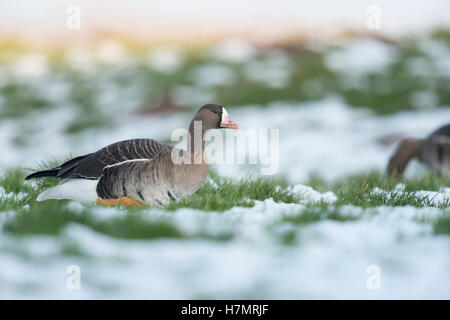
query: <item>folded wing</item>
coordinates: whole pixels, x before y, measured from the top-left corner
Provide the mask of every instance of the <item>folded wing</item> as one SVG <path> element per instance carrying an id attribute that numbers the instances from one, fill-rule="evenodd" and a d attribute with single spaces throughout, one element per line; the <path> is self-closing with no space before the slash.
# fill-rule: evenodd
<path id="1" fill-rule="evenodd" d="M 105 167 L 131 160 L 140 159 L 153 159 L 156 155 L 165 150 L 170 151 L 172 147 L 158 142 L 152 139 L 133 139 L 118 142 L 103 148 L 96 152 L 75 158 L 57 167 L 47 170 L 34 173 L 25 178 L 28 179 L 43 177 L 55 177 L 63 179 L 72 179 L 76 178 L 93 179 L 99 179 L 102 175 Z"/>

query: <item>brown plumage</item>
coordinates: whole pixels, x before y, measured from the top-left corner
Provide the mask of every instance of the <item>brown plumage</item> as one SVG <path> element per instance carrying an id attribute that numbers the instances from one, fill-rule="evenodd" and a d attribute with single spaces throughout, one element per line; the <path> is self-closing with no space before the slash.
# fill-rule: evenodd
<path id="1" fill-rule="evenodd" d="M 397 149 L 391 158 L 388 164 L 387 171 L 389 175 L 402 175 L 408 164 L 411 159 L 416 158 L 431 169 L 434 173 L 450 176 L 450 123 L 433 132 L 427 139 L 421 139 L 407 138 L 401 141 Z"/>
<path id="2" fill-rule="evenodd" d="M 56 177 L 63 180 L 61 184 L 56 187 L 43 192 L 38 198 L 38 200 L 70 198 L 70 195 L 64 195 L 60 186 L 70 189 L 65 185 L 68 181 L 95 180 L 96 198 L 109 200 L 127 197 L 139 202 L 151 205 L 163 205 L 169 202 L 191 194 L 198 190 L 207 178 L 209 167 L 203 154 L 204 148 L 203 136 L 207 130 L 212 129 L 226 128 L 237 129 L 238 127 L 228 116 L 227 111 L 219 105 L 209 104 L 202 107 L 196 114 L 190 124 L 189 131 L 191 138 L 188 142 L 188 151 L 180 150 L 151 139 L 139 139 L 127 140 L 115 143 L 101 149 L 96 152 L 75 158 L 55 168 L 30 174 L 26 179 L 45 177 Z M 172 159 L 174 153 L 189 161 L 182 163 L 175 163 Z M 194 125 L 195 121 L 201 122 L 201 131 Z M 200 163 L 194 162 L 200 154 Z M 194 141 L 201 141 L 198 146 Z"/>

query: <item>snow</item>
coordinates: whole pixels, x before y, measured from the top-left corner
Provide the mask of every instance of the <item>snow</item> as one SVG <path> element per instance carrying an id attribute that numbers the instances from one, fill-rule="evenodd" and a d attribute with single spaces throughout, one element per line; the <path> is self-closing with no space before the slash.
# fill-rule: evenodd
<path id="1" fill-rule="evenodd" d="M 158 208 L 142 213 L 152 221 L 163 220 L 173 224 L 187 235 L 205 232 L 212 235 L 222 232 L 232 232 L 233 240 L 222 242 L 194 239 L 121 240 L 99 234 L 82 225 L 71 224 L 58 236 L 26 236 L 18 238 L 5 233 L 0 235 L 0 298 L 53 298 L 76 299 L 80 298 L 177 299 L 206 297 L 215 299 L 240 298 L 293 298 L 334 298 L 385 299 L 450 298 L 448 273 L 450 238 L 432 234 L 431 222 L 441 215 L 450 213 L 435 208 L 385 207 L 366 209 L 350 206 L 342 208 L 343 213 L 360 217 L 357 221 L 340 222 L 326 220 L 300 227 L 282 219 L 286 216 L 301 215 L 305 209 L 303 205 L 278 204 L 269 200 L 257 202 L 254 208 L 233 208 L 223 213 L 205 212 L 189 209 L 180 209 L 172 213 L 165 213 Z M 81 290 L 67 290 L 66 285 L 68 265 L 78 265 L 81 269 Z M 377 265 L 381 272 L 381 290 L 369 290 L 366 286 L 368 266 Z M 279 239 L 286 231 L 296 234 L 295 246 L 280 245 Z M 79 248 L 81 255 L 60 255 L 62 248 L 69 243 Z M 98 208 L 108 214 L 117 209 Z"/>
<path id="2" fill-rule="evenodd" d="M 6 190 L 2 187 L 0 185 L 0 199 L 13 200 L 15 199 L 20 200 L 21 200 L 29 195 L 25 192 L 13 193 L 15 192 L 6 192 Z"/>
<path id="3" fill-rule="evenodd" d="M 360 39 L 351 39 L 343 43 L 341 47 L 327 54 L 325 60 L 326 64 L 332 69 L 344 73 L 349 73 L 355 75 L 360 75 L 373 72 L 379 72 L 388 66 L 397 57 L 396 48 L 391 45 L 381 42 L 375 39 L 367 38 L 362 38 Z"/>
<path id="4" fill-rule="evenodd" d="M 438 94 L 435 91 L 431 90 L 422 90 L 412 93 L 411 95 L 410 100 L 415 109 L 431 109 L 435 108 L 438 104 L 439 98 Z"/>
<path id="5" fill-rule="evenodd" d="M 192 73 L 192 77 L 196 85 L 200 87 L 207 87 L 214 86 L 229 85 L 235 82 L 235 76 L 233 71 L 229 67 L 219 64 L 213 63 L 205 64 L 201 66 L 195 68 Z"/>
<path id="6" fill-rule="evenodd" d="M 385 195 L 389 198 L 393 196 L 400 196 L 406 194 L 413 196 L 419 199 L 425 199 L 429 201 L 432 205 L 436 206 L 440 206 L 450 202 L 450 188 L 441 188 L 439 192 L 433 191 L 422 190 L 413 192 L 408 192 L 404 191 L 405 187 L 403 184 L 397 184 L 392 192 L 385 191 L 377 187 L 371 192 L 374 194 L 380 194 Z"/>
<path id="7" fill-rule="evenodd" d="M 94 58 L 93 52 L 87 48 L 83 46 L 73 46 L 65 53 L 64 58 L 69 67 L 73 68 L 75 70 L 84 72 L 89 73 L 94 73 L 97 68 Z"/>
<path id="8" fill-rule="evenodd" d="M 321 193 L 315 190 L 311 187 L 306 185 L 296 184 L 296 185 L 289 187 L 288 186 L 288 190 L 294 194 L 298 195 L 306 201 L 313 202 L 321 202 L 332 203 L 336 201 L 337 199 L 336 195 L 332 192 L 330 191 L 323 193 Z"/>
<path id="9" fill-rule="evenodd" d="M 128 57 L 125 48 L 118 42 L 111 40 L 104 40 L 98 44 L 97 49 L 95 53 L 96 57 L 100 63 L 108 65 L 121 66 L 129 66 L 132 60 Z"/>
<path id="10" fill-rule="evenodd" d="M 136 213 L 144 226 L 167 223 L 182 235 L 182 239 L 124 240 L 101 234 L 84 225 L 72 223 L 57 235 L 16 235 L 3 230 L 5 224 L 16 219 L 17 211 L 0 211 L 0 298 L 156 298 L 160 299 L 211 298 L 255 298 L 274 299 L 325 298 L 390 299 L 449 298 L 450 237 L 433 233 L 433 223 L 450 214 L 450 208 L 423 207 L 417 208 L 412 206 L 363 208 L 350 205 L 334 207 L 337 197 L 332 191 L 320 192 L 304 184 L 313 175 L 329 181 L 372 170 L 384 170 L 397 142 L 404 136 L 424 137 L 450 119 L 450 106 L 433 109 L 438 103 L 435 92 L 424 90 L 411 95 L 417 110 L 376 117 L 368 110 L 349 106 L 335 95 L 313 102 L 274 102 L 266 106 L 227 106 L 231 117 L 244 129 L 279 129 L 279 175 L 284 176 L 290 184 L 286 191 L 301 197 L 300 203 L 279 203 L 270 198 L 263 201 L 246 199 L 253 207 L 236 206 L 224 212 L 204 211 L 184 208 L 171 212 L 155 208 Z M 48 61 L 39 53 L 18 59 L 10 70 L 0 69 L 0 81 L 6 81 L 10 71 L 35 85 L 42 94 L 60 107 L 31 115 L 33 119 L 3 120 L 0 129 L 0 149 L 9 151 L 0 154 L 1 172 L 13 167 L 34 168 L 41 162 L 89 153 L 111 143 L 126 139 L 147 137 L 166 142 L 174 129 L 186 128 L 193 115 L 189 112 L 170 115 L 120 115 L 110 127 L 88 130 L 69 136 L 63 131 L 76 115 L 73 106 L 67 104 L 68 84 L 48 76 Z M 255 47 L 246 42 L 231 40 L 219 44 L 206 53 L 215 61 L 196 68 L 189 75 L 194 84 L 175 87 L 171 93 L 176 101 L 188 105 L 215 101 L 211 87 L 231 84 L 236 80 L 233 71 L 222 62 L 244 64 L 244 77 L 274 87 L 283 87 L 290 80 L 289 61 L 282 53 L 276 51 L 257 59 Z M 82 47 L 70 49 L 65 58 L 86 77 L 96 77 L 102 93 L 96 102 L 101 110 L 114 114 L 140 104 L 132 101 L 140 96 L 131 88 L 120 88 L 109 82 L 107 73 L 96 74 L 96 62 L 127 67 L 131 62 L 123 48 L 114 42 L 100 43 L 95 52 Z M 387 68 L 398 55 L 395 47 L 369 38 L 349 41 L 325 57 L 327 65 L 350 79 Z M 414 58 L 408 64 L 408 70 L 419 77 L 426 77 L 434 64 L 440 74 L 448 75 L 448 48 L 431 41 L 420 49 L 433 60 Z M 176 47 L 151 52 L 143 62 L 157 72 L 171 74 L 182 68 L 185 57 Z M 120 209 L 87 206 L 77 202 L 67 202 L 66 209 L 79 214 L 91 211 L 90 222 L 106 223 L 126 219 L 128 212 Z M 233 177 L 258 176 L 258 165 L 213 165 L 219 174 Z M 421 190 L 410 194 L 420 198 L 426 198 L 434 206 L 441 206 L 450 200 L 450 187 L 437 191 Z M 67 290 L 67 267 L 78 264 L 81 269 L 81 290 Z M 366 287 L 368 267 L 376 265 L 381 272 L 381 290 L 371 290 Z M 294 222 L 317 208 L 311 205 L 323 202 L 329 205 L 316 212 L 322 219 L 308 224 Z M 35 131 L 24 145 L 16 145 L 16 136 L 28 123 L 32 123 Z M 319 79 L 308 79 L 298 89 L 313 94 L 323 91 Z M 0 199 L 14 201 L 24 199 L 29 194 L 8 192 L 0 186 Z M 414 160 L 406 170 L 406 177 L 419 176 L 427 169 Z M 399 184 L 391 191 L 374 188 L 373 193 L 389 196 L 405 194 L 405 185 Z M 342 217 L 355 218 L 344 222 L 327 219 L 327 214 L 336 212 Z M 35 189 L 35 182 L 25 182 Z M 26 204 L 20 211 L 30 210 Z M 225 236 L 231 240 L 217 241 Z"/>
<path id="11" fill-rule="evenodd" d="M 450 240 L 448 236 L 433 234 L 432 223 L 441 216 L 450 214 L 449 209 L 402 207 L 381 207 L 365 209 L 349 205 L 337 209 L 340 215 L 358 219 L 354 221 L 339 222 L 325 219 L 306 225 L 296 225 L 290 218 L 301 217 L 309 204 L 328 202 L 332 211 L 337 196 L 331 192 L 319 192 L 304 184 L 313 173 L 329 181 L 370 170 L 383 170 L 396 144 L 385 145 L 380 142 L 388 137 L 425 137 L 450 118 L 450 108 L 399 113 L 375 118 L 368 110 L 351 108 L 335 96 L 323 100 L 307 103 L 273 103 L 264 108 L 260 106 L 244 106 L 228 109 L 231 117 L 243 128 L 279 128 L 280 174 L 285 176 L 291 185 L 287 190 L 303 198 L 300 204 L 277 203 L 273 199 L 257 200 L 251 208 L 237 206 L 222 213 L 201 211 L 184 208 L 173 212 L 153 208 L 142 213 L 144 224 L 167 223 L 177 229 L 185 239 L 122 240 L 100 234 L 83 225 L 72 224 L 56 236 L 31 235 L 18 237 L 2 231 L 0 235 L 0 298 L 63 298 L 68 299 L 91 298 L 150 298 L 167 299 L 202 298 L 306 298 L 411 299 L 450 298 L 449 257 Z M 18 147 L 14 142 L 15 133 L 22 129 L 20 121 L 3 120 L 0 130 L 0 147 L 9 152 L 0 154 L 1 169 L 20 166 L 31 168 L 41 161 L 65 158 L 68 154 L 77 155 L 90 152 L 110 143 L 129 138 L 148 137 L 163 141 L 168 139 L 175 128 L 186 128 L 193 114 L 187 113 L 165 116 L 129 116 L 120 118 L 112 128 L 94 129 L 72 136 L 62 134 L 66 125 L 74 116 L 72 107 L 63 106 L 34 119 L 37 130 L 27 145 Z M 116 208 L 86 207 L 76 202 L 68 202 L 67 209 L 80 213 L 87 209 L 100 223 L 125 218 L 127 212 Z M 81 267 L 81 290 L 67 290 L 67 268 L 70 264 Z M 248 175 L 249 166 L 231 165 L 214 165 L 221 175 L 240 177 Z M 381 290 L 369 290 L 366 286 L 368 266 L 377 265 L 381 272 Z M 427 197 L 436 205 L 443 204 L 450 195 L 448 187 L 437 191 L 417 191 L 416 196 Z M 190 99 L 205 99 L 208 91 L 197 86 L 186 86 L 174 91 Z M 408 168 L 406 176 L 419 175 L 427 170 L 415 161 Z M 0 228 L 15 217 L 16 211 L 0 212 Z M 0 190 L 0 196 L 8 200 L 28 196 Z M 226 241 L 209 240 L 229 234 L 233 239 Z M 284 238 L 293 239 L 293 245 L 283 244 Z M 79 254 L 64 253 L 74 246 Z M 404 192 L 404 186 L 398 185 L 393 192 Z M 373 192 L 392 193 L 376 188 Z M 63 99 L 63 90 L 55 99 Z"/>
<path id="12" fill-rule="evenodd" d="M 47 74 L 49 70 L 48 69 L 48 59 L 46 55 L 38 53 L 29 53 L 20 56 L 11 67 L 12 69 L 12 73 L 20 78 L 20 77 L 27 78 L 38 78 L 43 76 Z"/>
<path id="13" fill-rule="evenodd" d="M 238 39 L 228 39 L 228 40 L 220 42 L 217 44 L 210 50 L 209 55 L 221 61 L 233 63 L 241 63 L 246 62 L 253 58 L 256 53 L 255 48 L 249 43 L 245 41 Z"/>
<path id="14" fill-rule="evenodd" d="M 250 80 L 263 83 L 269 87 L 276 88 L 282 88 L 286 87 L 289 83 L 290 79 L 290 70 L 292 67 L 291 63 L 288 57 L 285 56 L 285 54 L 277 53 L 276 54 L 272 53 L 269 57 L 261 60 L 256 60 L 249 62 L 245 65 L 244 72 L 246 77 Z"/>
<path id="15" fill-rule="evenodd" d="M 147 61 L 147 65 L 151 68 L 157 71 L 162 73 L 171 74 L 175 72 L 183 65 L 184 61 L 184 56 L 180 49 L 175 48 L 171 48 L 167 47 L 168 48 L 160 48 L 151 52 L 148 56 Z"/>
<path id="16" fill-rule="evenodd" d="M 181 85 L 176 87 L 170 92 L 176 102 L 181 105 L 184 106 L 197 105 L 201 106 L 206 101 L 214 101 L 214 95 L 209 88 L 195 86 L 185 85 Z M 189 121 L 187 118 L 185 121 Z"/>
<path id="17" fill-rule="evenodd" d="M 435 40 L 428 39 L 420 42 L 419 47 L 422 52 L 432 59 L 432 61 L 435 67 L 436 72 L 443 77 L 448 77 L 450 74 L 450 50 L 445 44 Z"/>

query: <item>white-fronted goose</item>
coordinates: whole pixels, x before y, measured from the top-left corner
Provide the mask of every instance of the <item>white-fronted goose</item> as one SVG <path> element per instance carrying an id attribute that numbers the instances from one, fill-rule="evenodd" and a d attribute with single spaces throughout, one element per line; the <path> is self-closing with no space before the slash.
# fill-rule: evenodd
<path id="1" fill-rule="evenodd" d="M 207 130 L 224 128 L 239 129 L 239 126 L 230 119 L 225 108 L 214 104 L 207 104 L 200 108 L 191 122 L 189 129 L 188 151 L 174 148 L 151 139 L 135 139 L 118 142 L 103 148 L 94 153 L 77 157 L 55 168 L 30 174 L 26 179 L 45 177 L 54 177 L 62 179 L 61 183 L 56 186 L 41 193 L 36 200 L 40 201 L 51 199 L 71 199 L 86 202 L 96 202 L 100 204 L 114 205 L 119 203 L 133 205 L 144 203 L 151 206 L 167 204 L 171 200 L 175 200 L 193 194 L 201 187 L 208 175 L 209 167 L 206 161 L 193 161 L 200 154 L 204 160 L 204 146 L 203 135 Z M 172 156 L 173 152 L 188 159 L 192 159 L 191 163 L 173 163 Z M 201 121 L 201 130 L 193 124 Z"/>
<path id="2" fill-rule="evenodd" d="M 408 163 L 412 158 L 416 158 L 430 168 L 434 172 L 440 174 L 445 175 L 450 177 L 450 123 L 434 131 L 427 139 L 421 139 L 407 138 L 401 141 L 396 151 L 390 159 L 387 170 L 389 175 L 402 175 Z"/>

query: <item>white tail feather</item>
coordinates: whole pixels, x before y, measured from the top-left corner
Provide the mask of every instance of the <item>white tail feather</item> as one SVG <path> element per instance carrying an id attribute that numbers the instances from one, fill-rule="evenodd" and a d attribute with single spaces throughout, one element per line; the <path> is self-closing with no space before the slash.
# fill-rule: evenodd
<path id="1" fill-rule="evenodd" d="M 73 179 L 69 180 L 66 180 L 54 187 L 44 191 L 37 197 L 37 201 L 42 201 L 52 199 L 69 199 L 78 201 L 83 202 L 95 202 L 97 198 L 96 187 L 99 180 L 79 179 Z"/>

